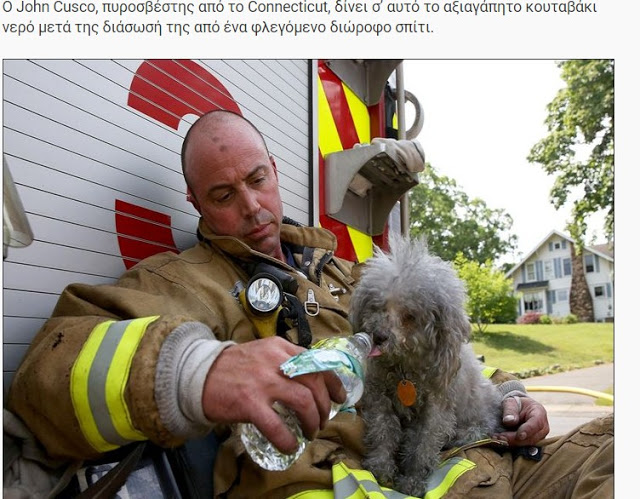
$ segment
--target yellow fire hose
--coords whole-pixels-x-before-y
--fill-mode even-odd
[[[603,392],[589,389],[565,386],[526,386],[527,392],[563,392],[579,394],[590,396],[596,398],[600,398],[611,402],[615,401],[613,395]]]

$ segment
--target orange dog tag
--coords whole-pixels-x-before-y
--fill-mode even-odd
[[[398,383],[397,388],[397,394],[398,398],[403,405],[407,407],[411,406],[415,403],[417,395],[415,386],[410,380],[403,379]]]

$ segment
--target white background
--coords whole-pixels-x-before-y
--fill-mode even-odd
[[[638,273],[631,257],[636,242],[637,216],[638,118],[639,114],[638,91],[640,87],[637,51],[639,44],[637,25],[640,9],[637,2],[601,2],[595,2],[597,14],[472,15],[442,14],[424,17],[432,26],[434,33],[426,35],[357,36],[340,34],[297,37],[274,35],[256,37],[250,34],[239,36],[180,37],[168,34],[160,39],[149,36],[62,36],[58,37],[16,36],[0,31],[0,52],[3,58],[49,57],[54,58],[297,58],[486,59],[534,59],[615,58],[616,94],[616,294],[615,356],[616,372],[615,396],[616,430],[616,489],[623,495],[634,478],[633,457],[629,452],[634,441],[632,397],[637,390],[631,388],[635,374],[632,367],[638,363],[636,303],[630,303],[635,293],[630,284],[637,283]],[[463,174],[446,168],[463,168],[467,162],[451,159],[433,150],[431,159],[442,173],[455,177]],[[459,147],[474,147],[473,135],[457,136]],[[492,161],[498,161],[498,153],[482,154],[483,165],[488,168]],[[465,189],[475,195],[476,181],[459,178]],[[540,139],[541,135],[528,137],[525,144],[520,145],[521,152]],[[533,232],[533,243],[546,234],[547,228],[536,228]],[[439,81],[438,85],[455,90],[457,81]],[[442,97],[441,103],[468,96],[457,94]],[[11,22],[10,15],[0,10],[0,23]],[[477,195],[496,207],[489,197],[478,187]],[[520,104],[529,106],[528,95],[519,95]],[[308,15],[305,21],[316,22],[325,17]],[[554,95],[552,88],[539,90],[550,98]],[[50,16],[49,22],[62,22],[67,18]],[[285,22],[294,16],[280,15],[274,19]],[[13,21],[27,23],[31,16],[25,15]],[[99,17],[86,15],[86,22],[95,23]],[[430,78],[440,79],[448,73],[432,74]],[[159,16],[149,15],[148,22],[155,22]],[[427,127],[425,144],[432,140]],[[545,113],[538,108],[535,112],[543,119]],[[414,92],[416,88],[413,82],[406,85]],[[478,91],[477,101],[484,98]]]

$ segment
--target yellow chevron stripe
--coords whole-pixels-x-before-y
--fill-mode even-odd
[[[358,262],[362,263],[373,255],[373,240],[370,236],[350,226],[347,226],[348,232],[358,259]]]
[[[109,327],[114,321],[107,321],[97,325],[92,331],[80,352],[72,368],[70,384],[70,389],[73,407],[84,436],[88,443],[99,452],[105,452],[119,447],[109,443],[102,438],[95,421],[89,401],[89,375],[94,358]]]
[[[370,119],[367,107],[361,99],[357,96],[344,83],[342,84],[345,94],[345,95],[360,143],[369,143],[371,139],[370,132]]]
[[[370,118],[368,109],[362,100],[354,94],[352,90],[343,83],[343,87],[348,104],[360,143],[369,143],[371,139],[370,128]],[[348,232],[359,262],[363,262],[373,255],[373,240],[370,236],[350,226],[347,226]]]
[[[126,329],[122,338],[119,343],[108,371],[106,382],[106,389],[107,403],[113,424],[120,436],[129,440],[143,440],[147,438],[133,426],[128,406],[125,399],[125,392],[133,357],[148,325],[159,317],[152,316],[133,320]]]
[[[318,141],[320,151],[323,157],[330,153],[343,150],[341,142],[326,95],[323,88],[321,79],[318,76],[318,106],[319,134]]]

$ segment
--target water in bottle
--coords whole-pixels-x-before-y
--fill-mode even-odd
[[[329,417],[333,418],[339,411],[352,409],[355,403],[362,397],[365,360],[372,350],[372,339],[365,333],[357,333],[350,337],[336,337],[322,340],[307,350],[291,358],[281,365],[281,369],[285,375],[291,377],[314,372],[333,370],[342,382],[346,392],[345,402],[341,404],[333,403]],[[274,407],[298,441],[298,448],[294,454],[284,454],[271,444],[252,423],[241,424],[240,433],[241,439],[247,451],[253,460],[264,469],[275,471],[287,470],[300,456],[304,451],[308,442],[303,435],[295,413],[277,402]]]

